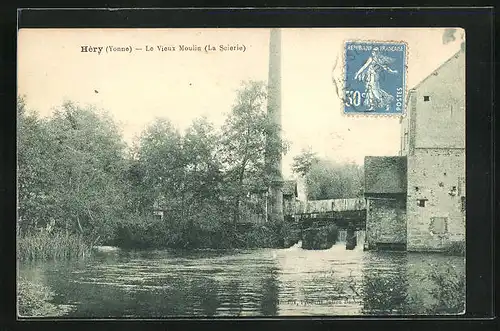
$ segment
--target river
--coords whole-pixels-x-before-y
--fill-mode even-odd
[[[182,251],[178,250],[132,251],[122,250],[96,254],[90,258],[76,262],[54,262],[38,264],[20,264],[17,275],[33,283],[42,284],[54,292],[52,303],[70,307],[62,318],[159,318],[193,316],[288,316],[320,315],[325,316],[385,314],[405,315],[443,312],[449,314],[460,313],[465,296],[457,282],[465,273],[464,258],[432,254],[397,252],[367,252],[362,250],[362,244],[353,250],[345,250],[345,243],[338,243],[328,250],[312,251],[294,247],[287,249],[229,250],[212,250]]]

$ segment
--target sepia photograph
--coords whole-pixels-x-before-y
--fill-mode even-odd
[[[17,35],[17,313],[19,319],[168,319],[184,317],[369,316],[464,315],[466,307],[465,66],[465,30],[451,26],[422,28],[91,28],[21,28]]]

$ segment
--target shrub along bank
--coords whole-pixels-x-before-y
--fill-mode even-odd
[[[219,249],[242,248],[282,248],[297,242],[289,239],[292,235],[291,226],[285,222],[281,223],[255,224],[235,225],[230,222],[219,222],[220,226],[206,227],[196,222],[167,222],[154,218],[146,218],[140,221],[129,219],[118,223],[114,239],[109,244],[124,248],[153,248],[157,249],[166,248],[200,249],[205,248]]]

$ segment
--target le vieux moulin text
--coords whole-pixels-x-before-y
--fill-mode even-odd
[[[107,53],[121,52],[130,53],[133,51],[160,52],[174,52],[178,51],[183,52],[217,52],[215,51],[224,52],[246,52],[246,46],[242,44],[225,44],[213,45],[209,44],[202,46],[194,44],[192,45],[184,45],[156,45],[155,46],[147,45],[144,47],[120,46],[99,46],[81,45],[81,52],[95,53],[99,55],[104,52]]]

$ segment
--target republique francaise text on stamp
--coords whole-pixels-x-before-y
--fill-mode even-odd
[[[404,111],[406,76],[406,59],[407,45],[403,42],[357,41],[346,41],[344,47],[344,91],[345,95],[344,102],[344,114],[351,114],[401,115]]]

